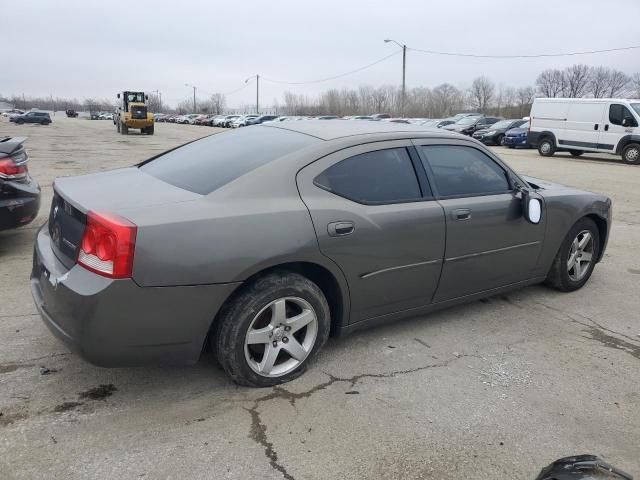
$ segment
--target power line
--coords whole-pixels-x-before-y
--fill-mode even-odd
[[[286,84],[293,85],[297,85],[319,83],[328,81],[332,80],[356,73],[371,67],[388,59],[400,53],[400,51],[397,51],[365,66],[346,72],[330,77],[315,80],[305,81],[299,81],[295,82],[278,80],[271,79],[261,76],[260,78],[267,81],[274,83]]]
[[[559,53],[549,53],[520,55],[492,55],[470,54],[454,52],[446,52],[411,48],[407,47],[410,50],[423,53],[435,55],[452,56],[462,57],[485,58],[505,59],[514,58],[533,58],[552,57],[573,56],[582,55],[603,53],[636,49],[640,49],[640,46],[631,46],[597,50],[571,52]]]

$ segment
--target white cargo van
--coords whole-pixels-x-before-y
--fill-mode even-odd
[[[559,151],[568,151],[574,156],[581,156],[585,151],[608,153],[622,156],[625,163],[640,165],[640,100],[618,99],[556,98],[536,98],[531,109],[528,140],[531,145],[538,148],[539,153],[544,156],[550,156]]]

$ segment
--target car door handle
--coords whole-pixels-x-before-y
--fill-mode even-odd
[[[594,126],[594,130],[598,130],[599,126],[599,124],[595,124]]]
[[[354,223],[350,221],[342,221],[338,222],[333,222],[328,224],[327,229],[329,235],[334,237],[343,236],[349,235],[353,233],[355,229]]]
[[[461,208],[453,210],[452,215],[455,220],[463,221],[471,218],[471,210],[466,208]]]
[[[607,131],[609,130],[609,124],[607,124],[604,126],[604,130]]]

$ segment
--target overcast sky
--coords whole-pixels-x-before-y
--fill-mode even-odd
[[[330,77],[368,64],[394,52],[399,47],[382,41],[389,37],[414,48],[482,54],[530,54],[590,50],[640,45],[640,0],[535,0],[523,1],[475,0],[392,0],[380,1],[316,0],[170,1],[4,0],[2,5],[0,94],[48,95],[83,98],[93,96],[114,98],[117,90],[161,90],[164,101],[174,105],[192,94],[186,83],[197,85],[199,99],[215,92],[227,93],[242,87],[246,78],[257,73],[266,78],[296,82]],[[407,61],[407,86],[434,86],[447,81],[463,88],[475,77],[484,74],[497,83],[517,87],[532,84],[540,71],[546,68],[562,68],[574,63],[609,66],[630,73],[640,71],[640,50],[557,58],[497,60],[436,56],[409,51]],[[287,90],[312,95],[324,89],[401,83],[401,55],[397,55],[364,71],[328,82],[297,86],[261,81],[261,104],[270,105]],[[228,106],[239,106],[255,101],[255,84],[226,97]]]

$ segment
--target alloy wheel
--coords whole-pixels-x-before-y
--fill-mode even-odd
[[[575,282],[582,280],[589,270],[593,260],[594,250],[594,243],[593,236],[589,230],[583,230],[575,237],[571,245],[567,261],[567,271],[570,279]]]
[[[259,375],[266,377],[277,377],[285,375],[291,372],[304,362],[311,352],[315,344],[318,331],[318,322],[316,313],[312,306],[304,299],[297,297],[285,297],[276,299],[265,306],[253,319],[246,333],[244,345],[245,358],[250,368]]]

